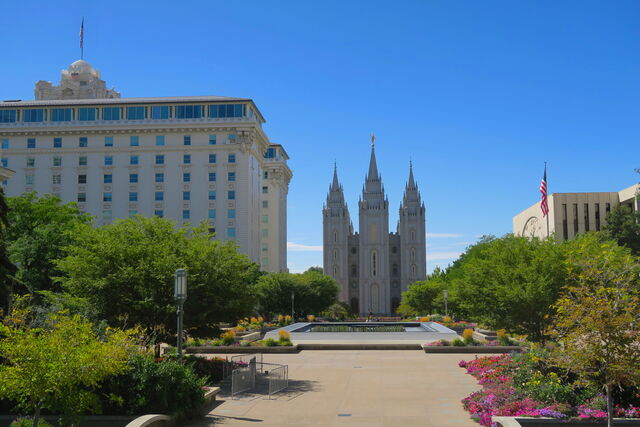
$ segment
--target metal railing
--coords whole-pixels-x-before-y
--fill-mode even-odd
[[[269,399],[273,395],[287,388],[288,386],[288,365],[280,365],[276,367],[271,369],[267,375],[268,379],[269,387]]]

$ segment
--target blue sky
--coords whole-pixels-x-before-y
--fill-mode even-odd
[[[272,141],[285,145],[294,174],[289,193],[289,268],[297,272],[322,263],[322,206],[331,178],[334,159],[357,228],[357,202],[367,168],[371,132],[376,133],[378,166],[390,201],[390,228],[394,230],[410,159],[427,208],[428,268],[449,263],[482,234],[502,235],[512,230],[512,216],[536,202],[544,160],[549,162],[549,192],[617,191],[638,181],[640,122],[640,2],[634,1],[492,1],[306,2],[222,1],[82,2],[61,0],[56,2],[6,2],[1,9],[0,33],[4,39],[0,71],[0,99],[33,99],[33,83],[40,79],[58,81],[60,70],[79,57],[78,33],[81,16],[85,16],[85,58],[101,71],[103,78],[125,96],[221,95],[253,98],[266,117],[265,129]]]

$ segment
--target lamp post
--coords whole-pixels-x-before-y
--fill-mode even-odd
[[[183,323],[183,306],[187,296],[187,273],[185,269],[176,269],[174,277],[175,280],[174,285],[174,295],[177,305],[177,355],[179,359],[182,357],[182,345]]]
[[[443,290],[444,301],[445,307],[445,316],[448,316],[448,309],[447,304],[448,294],[448,290],[444,289],[446,290]]]
[[[291,313],[292,322],[295,323],[294,308],[294,293],[292,290],[291,297]]]

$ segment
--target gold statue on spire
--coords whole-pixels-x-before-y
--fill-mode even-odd
[[[371,144],[372,148],[374,148],[375,140],[375,136],[372,132],[371,135]]]

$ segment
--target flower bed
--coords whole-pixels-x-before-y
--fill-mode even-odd
[[[605,401],[599,390],[594,389],[576,379],[556,370],[546,361],[544,353],[536,350],[520,355],[505,354],[497,356],[490,356],[468,361],[462,361],[458,364],[476,378],[483,388],[462,400],[465,409],[470,413],[472,418],[484,426],[492,426],[492,416],[501,416],[550,417],[561,420],[572,418],[583,420],[596,420],[606,418]],[[640,390],[636,388],[626,390],[624,395],[619,398],[624,404],[616,406],[615,411],[617,417],[635,418],[640,414]]]

